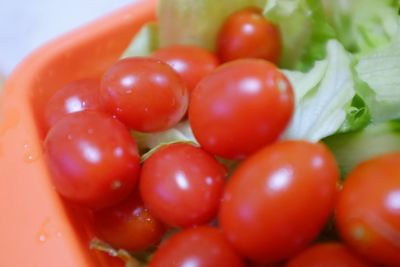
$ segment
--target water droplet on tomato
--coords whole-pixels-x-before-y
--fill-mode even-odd
[[[205,181],[207,185],[211,185],[210,186],[213,184],[213,178],[208,176],[209,177],[206,177]]]
[[[117,146],[114,150],[114,155],[117,157],[122,157],[124,153],[124,152],[123,148],[118,146],[118,148]]]
[[[122,185],[122,182],[119,180],[114,180],[111,185],[111,189],[115,190],[119,189]]]

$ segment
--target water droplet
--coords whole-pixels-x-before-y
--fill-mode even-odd
[[[47,239],[46,235],[39,235],[38,241],[39,240],[41,242],[45,242]]]
[[[121,187],[122,186],[122,182],[119,180],[114,180],[111,185],[111,189],[115,190]]]
[[[36,236],[37,240],[41,243],[43,243],[50,240],[53,237],[61,237],[62,235],[60,231],[59,231],[54,223],[50,218],[46,218],[40,226],[36,234]]]
[[[94,129],[90,128],[87,130],[88,134],[93,134],[94,133]]]
[[[117,251],[113,250],[109,251],[108,253],[111,257],[115,257],[119,255],[118,254]]]
[[[117,157],[122,157],[124,153],[124,151],[122,147],[119,146],[115,148],[114,151],[114,155]]]
[[[211,185],[210,186],[213,184],[213,178],[208,176],[209,177],[206,177],[205,181],[207,185]]]
[[[23,144],[24,152],[23,158],[25,162],[30,163],[31,163],[38,159],[42,154],[42,150],[36,146],[30,145],[27,143]]]
[[[73,135],[72,134],[68,134],[67,137],[68,140],[72,140],[73,139]]]

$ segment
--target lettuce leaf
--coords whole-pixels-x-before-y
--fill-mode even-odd
[[[265,16],[279,26],[282,35],[283,45],[283,52],[280,63],[283,68],[301,70],[305,71],[311,68],[316,60],[324,59],[325,55],[325,48],[326,42],[330,39],[335,38],[335,33],[325,19],[321,0],[269,0],[266,5],[264,11]]]
[[[159,32],[158,23],[152,22],[144,25],[140,30],[133,38],[129,45],[122,55],[121,58],[131,57],[136,56],[148,56],[158,49],[159,45]]]
[[[178,124],[174,127],[165,131],[158,132],[152,133],[132,132],[132,136],[133,135],[141,152],[146,152],[155,148],[161,145],[178,142],[190,142],[196,144],[198,144],[193,134],[188,121],[185,121]]]
[[[347,115],[347,111],[350,106],[355,95],[355,85],[352,70],[352,62],[350,56],[339,42],[335,40],[331,40],[326,43],[327,57],[323,60],[317,61],[312,69],[306,73],[295,71],[284,70],[284,71],[294,88],[296,100],[296,108],[291,123],[284,134],[284,138],[289,139],[304,139],[312,141],[317,141],[338,131],[345,122]]]
[[[364,86],[359,88],[358,93],[366,102],[370,110],[373,122],[381,122],[392,119],[400,118],[400,26],[399,30],[388,45],[379,48],[361,57],[355,68],[360,80],[364,82]]]
[[[383,154],[400,150],[400,121],[395,120],[393,121],[387,121],[383,123],[371,124],[367,127],[361,130],[357,131],[337,134],[330,136],[323,140],[328,146],[335,156],[339,165],[343,178],[358,164],[364,161]]]
[[[167,46],[173,44],[188,44],[200,46],[213,51],[215,48],[215,42],[217,34],[223,22],[229,14],[235,11],[248,6],[256,6],[263,7],[266,0],[177,0],[160,0],[158,7],[158,19],[160,27],[160,43],[161,47]]]
[[[364,53],[388,43],[397,32],[398,24],[400,1],[396,0],[344,0],[338,1],[326,0],[322,0],[325,15],[327,20],[334,30],[338,39],[348,51],[355,53]]]

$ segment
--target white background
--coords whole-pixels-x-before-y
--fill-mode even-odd
[[[34,49],[38,47],[47,41],[63,33],[90,21],[113,10],[135,1],[136,0],[0,0],[0,73],[9,74],[15,66],[19,62]]]

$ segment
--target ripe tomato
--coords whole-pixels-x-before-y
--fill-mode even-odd
[[[226,173],[226,169],[210,155],[201,149],[185,143],[175,143],[163,147],[156,151],[144,162],[142,172],[140,178],[140,190],[143,201],[152,214],[171,226],[184,227],[208,222],[216,215],[222,193]]]
[[[327,267],[366,267],[371,266],[352,253],[349,249],[342,244],[335,242],[326,243],[316,244],[306,249],[296,256],[289,261],[286,266],[289,267],[318,267],[322,266]]]
[[[189,91],[192,91],[199,81],[213,71],[219,64],[219,60],[215,55],[208,51],[202,48],[194,46],[180,45],[174,45],[157,50],[152,56],[165,62],[171,66],[181,77],[185,83]]]
[[[208,226],[202,226],[195,228],[191,228],[183,230],[174,235],[163,244],[160,247],[155,253],[148,266],[151,267],[185,267],[189,266],[204,267],[220,267],[224,266],[235,267],[245,267],[245,265],[241,258],[234,252],[219,230]]]
[[[44,114],[48,129],[52,127],[58,120],[67,114],[84,110],[95,110],[104,111],[105,108],[102,104],[99,93],[100,83],[98,80],[90,79],[84,79],[71,82],[60,88],[49,100],[45,108]]]
[[[88,110],[70,114],[59,120],[50,130],[47,135],[44,143],[46,156],[54,185],[61,195],[68,199],[92,208],[101,208],[115,204],[130,194],[136,184],[140,167],[140,162],[136,143],[125,126],[111,116],[95,111]]]
[[[234,172],[226,187],[219,214],[219,221],[223,231],[239,253],[248,258],[257,262],[268,263],[279,262],[292,256],[307,246],[310,242],[316,238],[328,220],[334,207],[339,173],[334,157],[324,145],[311,143],[304,141],[283,141],[266,147],[244,161]]]
[[[120,60],[108,69],[102,78],[100,91],[102,98],[109,109],[113,113],[123,122],[132,129],[139,131],[148,132],[161,131],[169,128],[179,122],[186,112],[188,103],[188,92],[182,80],[176,72],[167,64],[158,60],[150,58],[142,58],[138,57]]]
[[[158,243],[161,239],[166,229],[164,225],[150,214],[147,208],[144,207],[139,197],[138,193],[135,192],[125,200],[115,206],[114,206],[94,212],[94,227],[99,238],[116,248],[131,251],[139,251],[144,250]]]
[[[242,58],[262,58],[277,64],[281,53],[282,46],[280,32],[278,27],[264,17],[261,10],[257,8],[248,8],[238,11],[229,16],[222,26],[219,33],[217,41],[217,52],[220,58],[224,62]]]
[[[400,266],[400,158],[400,153],[394,153],[381,156],[367,161],[357,166],[348,176],[344,183],[342,192],[339,196],[336,215],[337,226],[342,237],[348,245],[367,258],[377,263],[387,266]]]
[[[275,141],[286,127],[292,115],[294,106],[294,98],[292,88],[286,77],[272,64],[266,61],[258,59],[245,59],[224,64],[202,80],[192,92],[189,110],[189,119],[194,135],[202,147],[207,151],[226,158],[239,159],[246,157],[262,147]]]

